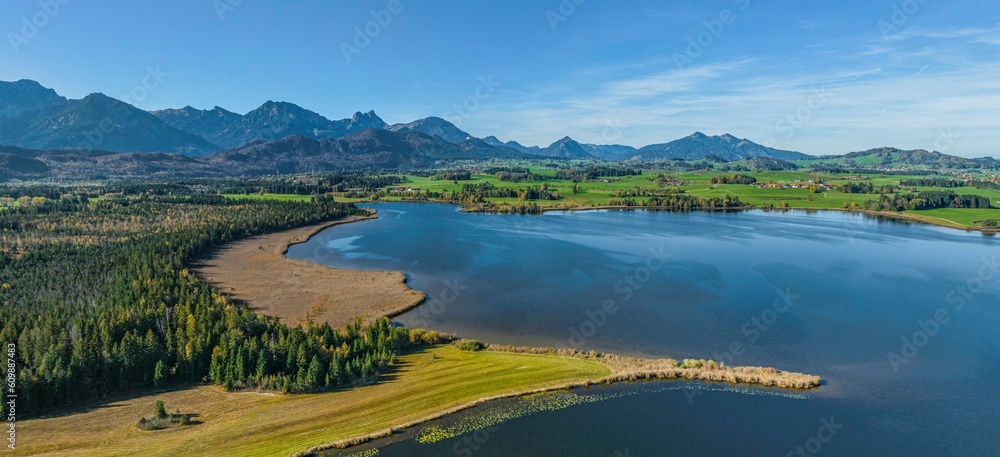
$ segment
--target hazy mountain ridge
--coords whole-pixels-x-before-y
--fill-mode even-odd
[[[372,169],[401,169],[430,166],[439,161],[504,159],[525,158],[516,151],[492,146],[480,140],[472,139],[455,144],[437,137],[414,131],[393,131],[381,129],[367,129],[337,138],[312,139],[298,134],[270,142],[259,141],[208,156],[205,160],[238,174],[300,173],[314,171]]]
[[[408,123],[389,125],[373,111],[355,113],[350,119],[332,120],[292,103],[269,101],[243,116],[217,106],[209,110],[187,107],[147,112],[98,92],[78,100],[67,99],[31,80],[0,82],[0,146],[0,172],[0,177],[9,178],[69,177],[214,176],[376,168],[397,169],[428,167],[458,160],[521,159],[638,161],[689,160],[752,160],[762,168],[791,168],[796,160],[817,159],[803,153],[772,148],[727,134],[711,136],[698,132],[680,139],[637,149],[630,146],[587,144],[565,137],[544,148],[488,136],[479,140],[443,118],[430,117]],[[975,168],[997,165],[995,158],[969,159],[932,151],[882,147],[838,156],[824,156],[834,167],[854,163],[871,166],[905,165],[950,168]],[[177,153],[200,158],[155,153]]]
[[[567,136],[555,142],[548,147],[541,150],[540,155],[547,157],[566,159],[592,159],[597,157],[591,154],[590,151],[578,142]]]
[[[504,142],[500,140],[495,136],[488,136],[482,140],[493,146],[503,146],[531,155],[540,156],[542,149],[538,146],[527,147],[516,141],[512,141]]]
[[[975,168],[985,166],[995,166],[997,160],[991,157],[975,158],[967,158],[950,155],[940,152],[921,149],[911,150],[905,150],[892,147],[882,147],[861,151],[852,152],[839,157],[852,160],[857,159],[875,157],[880,159],[880,164],[888,165],[893,164],[916,166],[925,166],[947,168]],[[824,158],[834,158],[839,156],[824,156]]]
[[[438,117],[429,117],[404,124],[396,124],[388,126],[387,129],[395,132],[413,131],[439,137],[444,140],[453,143],[460,143],[474,136],[460,129],[450,122]]]
[[[292,135],[299,135],[314,139],[327,138],[336,138],[369,128],[385,128],[387,124],[372,111],[365,113],[357,112],[350,118],[333,121],[317,113],[292,103],[268,101],[256,109],[244,115],[231,112],[219,107],[208,110],[200,110],[190,107],[157,111],[151,112],[169,125],[180,130],[200,136],[223,148],[234,148],[258,140],[270,141],[279,139]]]
[[[800,152],[780,150],[761,145],[745,139],[741,139],[729,134],[713,136],[708,136],[700,132],[696,132],[690,136],[667,143],[650,145],[639,149],[635,159],[643,161],[653,161],[675,159],[702,159],[709,155],[713,155],[729,161],[761,157],[770,158],[788,161],[808,159],[813,157]]]
[[[242,116],[217,106],[210,110],[200,110],[189,106],[183,108],[154,111],[150,112],[169,125],[179,130],[200,136],[219,146],[217,135],[230,125],[236,123]]]
[[[15,119],[29,114],[64,105],[69,102],[65,97],[59,96],[53,89],[49,89],[32,80],[20,80],[15,82],[0,82],[0,119]]]
[[[52,105],[29,112],[0,124],[0,143],[35,149],[80,148],[102,149],[117,152],[175,152],[193,155],[201,155],[217,151],[219,148],[201,137],[172,128],[151,114],[128,104],[96,92],[79,100],[69,100],[65,103]]]

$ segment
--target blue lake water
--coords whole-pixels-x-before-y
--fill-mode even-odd
[[[288,256],[345,268],[395,270],[407,272],[411,287],[425,291],[431,300],[396,320],[408,326],[430,328],[494,343],[578,348],[645,356],[712,358],[733,365],[760,365],[821,375],[826,385],[804,397],[772,395],[762,389],[722,389],[682,383],[649,383],[587,389],[578,395],[601,395],[602,400],[524,416],[490,429],[431,444],[422,444],[404,436],[376,443],[382,456],[452,456],[566,455],[645,456],[653,455],[760,456],[802,454],[932,456],[1000,455],[1000,263],[1000,239],[930,226],[887,221],[836,212],[776,212],[708,213],[608,212],[548,213],[543,216],[465,214],[448,205],[380,204],[378,220],[335,227],[290,250]]]

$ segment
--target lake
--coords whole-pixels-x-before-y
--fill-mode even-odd
[[[632,355],[681,358],[710,358],[732,365],[773,366],[822,376],[826,385],[805,395],[785,395],[766,390],[680,382],[631,384],[580,390],[572,395],[600,397],[561,409],[541,411],[511,419],[495,427],[431,444],[418,443],[410,434],[375,443],[381,456],[526,455],[578,456],[747,455],[843,455],[954,456],[1000,455],[1000,330],[1000,259],[997,239],[973,233],[836,212],[791,212],[687,213],[595,211],[527,216],[459,213],[455,206],[428,204],[378,204],[379,219],[332,228],[289,250],[288,256],[345,268],[405,271],[412,287],[427,292],[430,301],[395,320],[409,327],[429,328],[492,343],[589,349]],[[480,414],[487,406],[433,424],[444,427]]]

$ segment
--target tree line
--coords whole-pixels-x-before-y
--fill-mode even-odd
[[[624,167],[606,166],[592,166],[584,168],[565,169],[557,170],[555,174],[556,179],[567,180],[574,182],[583,182],[588,180],[592,180],[604,177],[619,177],[638,176],[642,174],[642,170]]]
[[[910,179],[900,180],[900,185],[904,187],[927,187],[950,188],[966,187],[969,184],[965,181],[961,181],[953,179],[943,178],[919,178],[917,179]]]
[[[866,202],[861,207],[871,211],[889,211],[922,210],[944,208],[990,208],[991,206],[989,198],[976,195],[959,195],[952,191],[927,191],[914,194],[904,194],[884,195],[879,199]]]
[[[849,182],[838,186],[837,187],[838,190],[844,193],[853,194],[890,194],[895,192],[895,187],[890,185],[877,186],[870,182]]]
[[[317,196],[309,203],[235,200],[212,196],[92,199],[73,194],[40,205],[0,211],[0,341],[16,343],[18,406],[31,416],[51,408],[138,388],[210,381],[229,389],[258,388],[295,392],[322,389],[374,378],[406,345],[427,343],[428,337],[411,341],[407,332],[381,320],[369,326],[356,324],[339,331],[324,324],[293,328],[239,306],[187,271],[185,265],[223,243],[261,233],[312,224],[359,212],[354,206]]]
[[[756,183],[757,179],[753,176],[741,174],[732,174],[725,176],[720,176],[712,177],[710,181],[711,184],[728,184],[751,185]]]
[[[720,210],[745,208],[749,206],[735,196],[717,197],[700,197],[677,192],[662,196],[652,196],[644,201],[631,198],[609,200],[608,205],[612,206],[657,208],[683,211],[696,210]]]

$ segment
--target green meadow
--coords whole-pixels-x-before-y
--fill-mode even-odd
[[[675,172],[667,170],[645,170],[638,176],[599,178],[577,183],[555,178],[556,169],[536,165],[524,166],[545,179],[514,182],[502,181],[493,175],[473,174],[470,180],[457,181],[432,179],[428,177],[405,175],[406,182],[384,188],[387,193],[398,189],[444,193],[457,193],[466,184],[489,183],[498,188],[522,189],[531,186],[544,186],[559,193],[559,200],[532,200],[540,207],[548,209],[568,208],[581,209],[605,206],[615,197],[615,191],[635,189],[655,190],[662,187],[653,179],[660,173],[681,184],[679,188],[689,195],[704,197],[720,197],[733,196],[752,206],[797,209],[819,209],[842,210],[880,197],[876,194],[850,194],[835,190],[836,186],[851,182],[848,175],[798,171],[746,172],[760,183],[793,184],[808,184],[819,177],[833,189],[819,189],[815,193],[806,188],[757,187],[753,185],[711,184],[712,177],[723,177],[734,173],[713,171]],[[978,222],[989,219],[1000,219],[1000,209],[958,209],[946,208],[887,214],[956,228],[971,229],[979,226]],[[959,194],[969,194],[987,197],[1000,208],[1000,192],[969,187],[950,189],[920,187],[915,191],[952,190]],[[900,180],[921,178],[926,176],[886,176],[867,174],[862,176],[875,186],[899,186]],[[310,196],[269,194],[226,195],[230,198],[274,199],[279,200],[308,200]],[[334,194],[339,200],[349,202],[367,202],[372,198],[347,198],[342,194]],[[518,203],[517,199],[488,197],[487,201],[498,203]],[[389,195],[380,197],[380,201],[404,201],[405,197]],[[907,189],[897,188],[896,192],[907,192]],[[644,202],[645,198],[637,197],[636,202]]]

